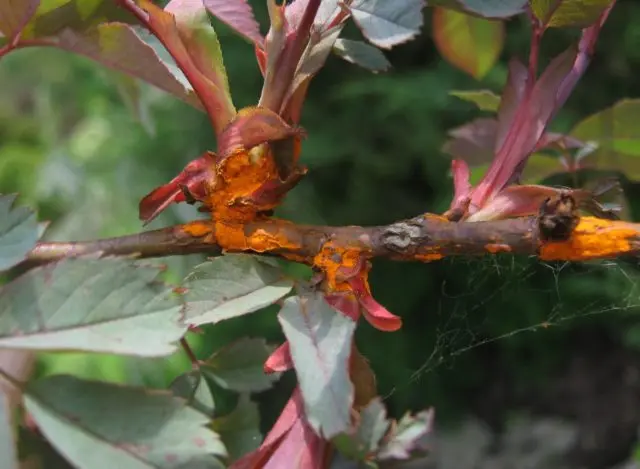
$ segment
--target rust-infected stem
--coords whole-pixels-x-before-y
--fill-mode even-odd
[[[462,255],[468,256],[509,252],[514,254],[535,255],[547,260],[580,260],[615,257],[640,252],[640,224],[583,217],[567,241],[546,241],[540,236],[538,216],[496,221],[454,223],[434,215],[423,215],[383,226],[369,227],[350,226],[342,227],[299,225],[277,219],[269,219],[236,226],[202,221],[127,236],[82,242],[66,243],[39,243],[29,254],[25,263],[29,266],[90,254],[104,256],[126,256],[144,258],[203,253],[211,256],[220,254],[223,246],[228,250],[278,256],[310,264],[330,240],[333,249],[359,251],[367,258],[384,257],[399,260],[433,261],[447,256]]]

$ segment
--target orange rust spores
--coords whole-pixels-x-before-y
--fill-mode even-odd
[[[497,243],[490,243],[485,245],[485,249],[489,252],[494,254],[502,252],[510,252],[513,250],[512,249],[509,245],[505,244]]]
[[[281,249],[286,250],[300,250],[302,246],[288,239],[285,234],[284,230],[280,230],[276,228],[272,230],[267,230],[260,228],[254,231],[248,238],[248,242],[252,250],[259,252],[267,252]]]
[[[203,237],[208,235],[212,232],[213,228],[211,222],[203,220],[196,220],[188,223],[182,226],[181,230],[193,237]]]
[[[249,249],[249,247],[244,232],[244,225],[237,223],[230,223],[222,221],[215,222],[215,228],[216,240],[218,244],[223,250],[230,251],[244,251]]]
[[[337,245],[331,241],[327,241],[323,245],[320,251],[313,259],[313,265],[323,271],[326,276],[327,286],[330,291],[344,291],[351,290],[349,286],[344,280],[345,271],[356,269],[362,259],[363,251],[356,249],[346,249]]]
[[[632,241],[640,236],[640,225],[619,221],[614,221],[592,217],[582,217],[579,223],[572,233],[568,240],[559,242],[546,242],[540,248],[540,260],[561,260],[574,261],[615,257],[629,252],[635,249]]]

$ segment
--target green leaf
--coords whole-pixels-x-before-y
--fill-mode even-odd
[[[40,1],[38,0],[2,0],[0,3],[0,33],[8,38],[13,38],[17,36],[27,24],[30,19],[35,13]]]
[[[39,238],[40,232],[35,214],[30,210],[24,207],[13,208],[16,195],[0,195],[0,270],[5,270],[15,265],[25,259],[26,255],[31,251],[36,244]]]
[[[356,322],[333,310],[326,302],[321,293],[287,298],[278,317],[290,346],[292,358],[305,404],[307,419],[320,435],[330,438],[347,430],[350,422],[350,412],[354,397],[354,387],[349,377],[348,364]]]
[[[576,125],[572,130],[570,135],[584,142],[594,142],[598,144],[599,148],[584,159],[583,164],[605,170],[616,170],[623,171],[629,178],[640,179],[640,134],[637,129],[637,123],[640,116],[640,99],[623,99],[611,107],[587,117]]]
[[[451,9],[476,15],[483,18],[505,18],[524,13],[528,0],[431,0],[429,3],[430,6],[439,6],[444,8]]]
[[[34,382],[27,387],[25,397],[25,406],[43,433],[56,449],[78,468],[97,469],[110,469],[116,467],[124,469],[173,468],[223,468],[215,456],[226,456],[226,451],[218,435],[206,428],[208,420],[203,414],[187,406],[184,400],[175,397],[169,392],[122,386],[96,381],[87,381],[69,376],[58,375]]]
[[[505,34],[503,22],[478,18],[467,14],[442,8],[435,8],[433,16],[433,34],[436,45],[443,57],[453,65],[466,72],[477,79],[484,77],[489,70],[493,67],[499,57],[504,45]]]
[[[614,0],[530,0],[531,9],[536,17],[546,26],[551,27],[573,27],[584,28],[593,24],[610,4]]]
[[[292,280],[284,278],[282,271],[276,264],[257,260],[252,256],[244,254],[232,254],[218,257],[208,262],[199,265],[188,275],[183,283],[184,315],[187,324],[198,325],[216,322],[250,313],[272,304],[289,293],[293,285]]]
[[[355,0],[348,6],[355,22],[367,39],[378,47],[389,49],[396,45],[410,40],[420,33],[423,23],[422,9],[425,4],[423,0],[396,0],[392,1],[380,0]]]
[[[501,97],[489,90],[464,91],[460,90],[449,91],[449,94],[458,98],[475,104],[480,110],[484,111],[497,112],[500,103]]]
[[[110,21],[131,24],[139,24],[134,16],[124,9],[118,6],[116,2],[100,0],[42,0],[35,13],[25,28],[21,37],[27,39],[35,39],[54,36],[66,30],[72,30],[78,32],[83,32],[89,29]]]
[[[49,264],[32,270],[0,289],[0,347],[42,350],[78,350],[148,356],[161,356],[170,354],[176,349],[175,345],[187,328],[180,323],[180,304],[168,288],[156,280],[159,269],[120,259],[70,259],[56,264]]]
[[[381,460],[390,459],[407,459],[411,457],[413,452],[424,452],[423,441],[425,436],[432,431],[433,419],[433,410],[429,409],[418,413],[414,416],[407,414],[395,425],[393,425],[389,434],[378,452],[377,459]]]
[[[250,400],[248,394],[242,394],[236,407],[232,412],[225,416],[214,419],[212,429],[219,434],[227,449],[231,462],[257,449],[260,445],[262,441],[262,435],[259,428],[259,416],[258,405]]]
[[[0,467],[3,469],[18,469],[15,435],[14,435],[13,420],[8,400],[4,393],[0,390]]]
[[[170,388],[175,395],[183,398],[195,409],[209,416],[213,416],[215,405],[213,393],[207,381],[199,370],[192,370],[177,377],[171,384]]]
[[[202,366],[202,371],[222,388],[239,392],[259,392],[269,389],[279,377],[279,373],[266,375],[263,370],[263,364],[274,349],[268,346],[264,339],[257,339],[243,338],[227,346],[213,354]]]
[[[376,72],[384,71],[390,68],[391,65],[382,51],[364,42],[346,39],[337,39],[333,47],[334,52],[339,56],[345,60],[365,68],[371,71]]]

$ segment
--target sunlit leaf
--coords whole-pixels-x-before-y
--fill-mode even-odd
[[[256,339],[244,338],[233,343],[220,350],[202,364],[202,369],[212,380],[225,389],[241,392],[259,392],[269,389],[277,378],[279,374],[265,374],[262,366],[274,348],[267,346],[265,339]]]
[[[215,176],[213,172],[215,154],[208,152],[189,162],[179,174],[167,183],[153,190],[142,198],[138,205],[139,217],[146,225],[153,220],[172,203],[179,203],[187,201],[185,190],[196,200],[203,200],[206,196],[206,183],[212,181]]]
[[[170,296],[171,290],[156,280],[158,269],[119,259],[71,259],[33,269],[0,289],[0,347],[42,350],[78,350],[147,356],[163,356],[175,351],[175,343],[187,329],[180,322],[180,303]]]
[[[414,416],[407,414],[399,421],[393,424],[387,437],[378,452],[377,458],[381,460],[392,459],[405,459],[410,458],[413,452],[422,452],[425,450],[424,445],[424,437],[432,431],[434,412],[430,409],[418,413]]]
[[[349,7],[354,20],[366,38],[378,47],[389,49],[396,45],[407,41],[418,35],[423,24],[422,8],[426,5],[423,0],[354,0]]]
[[[623,99],[611,107],[587,117],[577,124],[571,131],[571,135],[583,141],[596,141],[602,149],[624,153],[640,157],[640,135],[637,124],[640,114],[640,99]]]
[[[575,27],[584,28],[594,23],[604,11],[614,0],[530,0],[531,9],[537,18],[545,25],[549,27]]]
[[[130,25],[119,23],[105,23],[83,32],[78,32],[70,29],[61,32],[57,40],[59,47],[90,58],[105,66],[142,80],[159,88],[179,98],[195,107],[202,109],[202,104],[191,88],[180,81],[171,71],[168,64],[161,60],[152,47],[143,41]]]
[[[229,120],[234,116],[235,110],[231,97],[226,69],[224,65],[221,47],[216,33],[209,21],[208,16],[201,0],[171,0],[164,10],[174,14],[182,42],[186,48],[194,64],[203,75],[220,90],[218,98],[224,107],[223,111],[229,113]]]
[[[587,167],[594,166],[599,169],[622,170],[629,178],[640,179],[640,133],[637,129],[637,122],[640,115],[640,99],[623,99],[611,107],[587,117],[576,125],[569,134],[585,142],[592,141],[598,144],[598,149],[581,161],[581,165]]]
[[[484,18],[505,18],[519,14],[524,13],[528,0],[433,0],[429,1],[429,6],[439,6],[450,9],[454,9],[463,12],[471,13]]]
[[[204,8],[200,2],[197,14],[192,8],[184,11],[184,15],[180,14],[183,10],[176,10],[177,17],[169,11],[165,11],[148,0],[138,0],[149,16],[149,24],[155,35],[162,39],[163,44],[170,53],[177,64],[190,82],[205,108],[217,133],[221,132],[233,118],[235,114],[235,109],[229,92],[227,78],[216,33],[210,24]]]
[[[35,214],[30,210],[24,207],[13,207],[16,195],[0,195],[0,270],[5,270],[13,266],[23,260],[29,252],[35,245],[38,240],[40,232]]]
[[[170,388],[175,395],[183,398],[195,409],[207,415],[212,416],[215,409],[214,397],[210,387],[200,370],[193,370],[186,373],[179,375],[171,384]]]
[[[136,18],[126,10],[120,7],[116,2],[99,0],[41,0],[40,5],[20,36],[25,39],[35,39],[55,36],[65,31],[84,32],[103,23],[114,22],[132,24],[138,24]]]
[[[249,149],[263,143],[283,140],[305,134],[302,129],[290,125],[276,113],[266,108],[258,107],[248,107],[240,110],[234,120],[227,126],[218,139],[218,148],[220,157],[224,158],[240,148]]]
[[[457,67],[478,79],[482,78],[493,66],[499,57],[503,47],[505,35],[503,22],[478,18],[452,10],[441,8],[435,8],[433,15],[433,32],[436,45],[445,59]]]
[[[308,422],[322,435],[330,438],[346,430],[350,421],[350,412],[354,397],[354,387],[349,378],[348,363],[351,346],[356,323],[351,319],[333,310],[325,301],[322,294],[303,295],[286,299],[278,317],[290,345],[291,354],[305,404]]]
[[[528,79],[528,68],[517,59],[513,58],[508,62],[508,70],[507,81],[503,90],[498,110],[498,124],[495,148],[498,149],[502,146],[508,134],[510,129],[514,124],[514,119],[521,103],[523,99]]]
[[[333,46],[334,52],[345,60],[358,65],[375,72],[385,71],[391,67],[383,52],[376,48],[364,42],[346,39],[338,39]]]
[[[262,439],[262,435],[260,431],[260,418],[257,404],[251,401],[247,394],[243,394],[240,398],[236,407],[230,414],[215,419],[212,424],[212,429],[218,433],[224,443],[230,458],[233,461],[255,450],[260,446]]]
[[[322,32],[319,36],[319,38],[310,48],[303,58],[297,69],[293,84],[290,89],[289,95],[295,93],[304,82],[314,76],[323,67],[333,48],[339,36],[343,29],[343,25],[338,26]]]
[[[184,401],[167,392],[122,386],[96,381],[86,381],[70,376],[57,375],[32,383],[26,388],[25,407],[49,441],[70,461],[78,468],[97,469],[110,469],[116,467],[125,469],[172,468],[223,468],[215,456],[226,456],[226,451],[218,435],[206,428],[208,420],[205,415],[187,406]]]
[[[255,18],[251,5],[245,0],[237,0],[233,1],[225,0],[204,0],[204,4],[208,11],[217,18],[228,25],[240,34],[255,44],[260,45],[263,43],[264,39],[259,29],[259,25]]]
[[[0,33],[6,37],[12,38],[21,32],[35,12],[41,0],[2,0],[0,3]]]
[[[13,420],[10,407],[8,406],[9,401],[2,391],[0,389],[0,467],[4,469],[18,469],[16,446],[16,442],[13,425]]]
[[[475,104],[480,110],[484,111],[497,112],[499,107],[501,98],[490,90],[466,91],[457,90],[449,92],[450,95]]]
[[[284,278],[282,270],[275,264],[257,260],[251,256],[243,254],[231,254],[216,258],[197,267],[186,278],[183,284],[184,290],[183,298],[185,303],[184,310],[185,319],[188,324],[197,325],[216,322],[250,313],[272,304],[290,292],[293,285],[292,280]]]

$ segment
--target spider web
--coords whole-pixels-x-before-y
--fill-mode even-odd
[[[640,342],[640,327],[628,327],[635,314],[640,313],[640,258],[631,258],[575,263],[565,262],[549,263],[540,261],[534,257],[527,258],[507,255],[478,258],[453,258],[441,262],[446,280],[442,282],[440,297],[433,301],[433,310],[429,312],[433,319],[433,339],[427,342],[419,366],[412,368],[409,382],[394,386],[385,397],[391,397],[395,392],[424,378],[441,367],[456,368],[456,359],[483,346],[500,341],[532,341],[525,333],[545,334],[560,333],[574,327],[605,322],[610,326],[625,324],[623,339],[637,346]]]

